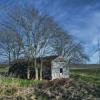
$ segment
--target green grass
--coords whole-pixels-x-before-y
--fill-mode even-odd
[[[73,69],[75,70],[71,70],[71,77],[78,81],[83,82],[90,84],[96,85],[100,85],[100,69]]]
[[[11,78],[7,77],[3,77],[1,78],[0,79],[0,83],[1,85],[5,85],[18,86],[23,86],[21,87],[25,86],[29,86],[41,84],[47,82],[44,80],[40,81],[42,80],[29,80],[25,79]]]

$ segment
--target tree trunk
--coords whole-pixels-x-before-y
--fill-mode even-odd
[[[11,60],[11,56],[9,51],[9,66],[10,64]]]
[[[35,59],[35,79],[38,80],[39,80],[39,73],[37,63],[36,57]]]
[[[42,80],[42,74],[43,62],[41,58],[41,62],[40,71],[40,80]]]
[[[27,79],[30,79],[30,67],[28,65],[27,70]]]
[[[14,49],[13,54],[13,59],[15,62],[16,58],[16,54]]]

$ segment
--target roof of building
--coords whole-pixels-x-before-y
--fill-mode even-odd
[[[52,61],[56,62],[65,62],[65,58],[61,56],[58,57]]]

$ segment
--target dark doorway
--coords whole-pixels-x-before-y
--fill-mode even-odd
[[[60,73],[63,73],[63,68],[60,68]]]

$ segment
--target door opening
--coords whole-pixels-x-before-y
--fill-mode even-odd
[[[60,68],[60,73],[64,74],[63,73],[63,68]]]

